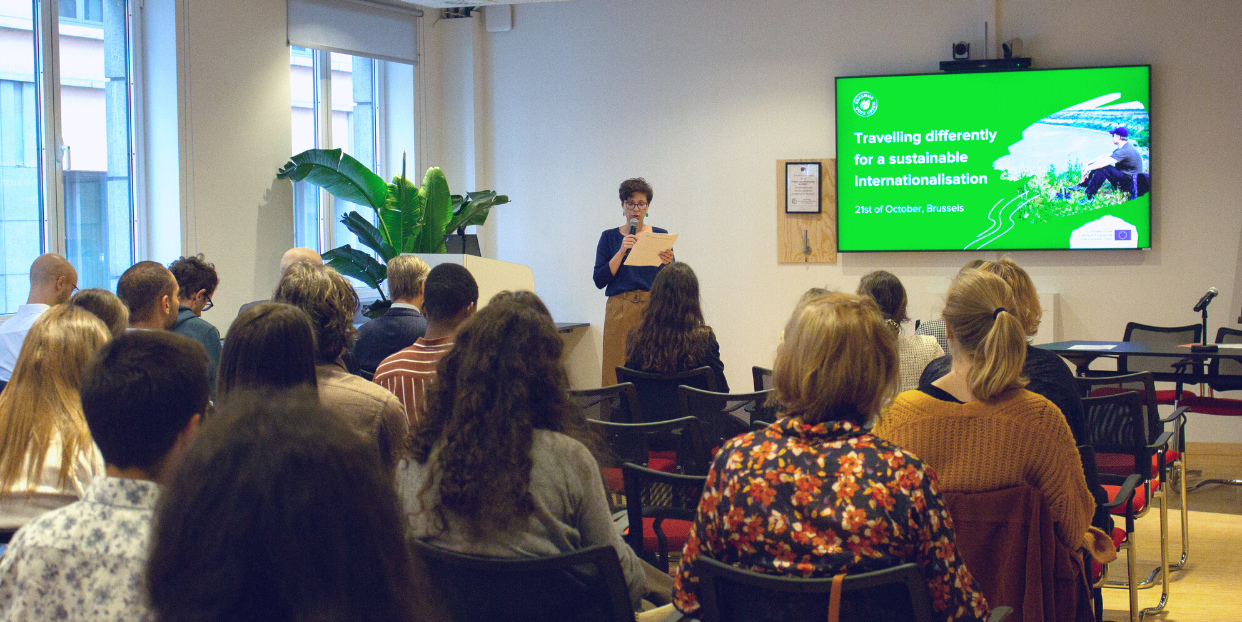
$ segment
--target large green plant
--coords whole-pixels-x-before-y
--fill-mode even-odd
[[[322,188],[337,198],[374,209],[374,223],[354,210],[342,217],[341,222],[367,247],[380,257],[382,263],[369,253],[346,244],[323,253],[324,262],[341,273],[355,278],[378,291],[381,299],[364,309],[364,313],[372,317],[382,314],[391,304],[380,285],[386,278],[386,262],[403,253],[442,253],[446,251],[445,234],[455,230],[460,233],[465,226],[483,224],[492,206],[508,202],[508,198],[493,191],[472,192],[464,196],[451,195],[446,178],[439,168],[429,168],[423,179],[421,189],[406,178],[404,157],[400,174],[389,183],[340,149],[311,149],[296,155],[277,173],[277,178],[308,182]]]

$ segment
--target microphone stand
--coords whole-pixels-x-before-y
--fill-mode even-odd
[[[1192,345],[1191,352],[1218,352],[1218,347],[1214,344],[1208,344],[1207,340],[1208,334],[1208,305],[1205,304],[1201,310],[1202,332],[1201,345]],[[1242,317],[1239,321],[1242,322]]]

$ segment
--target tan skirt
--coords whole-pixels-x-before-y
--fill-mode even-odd
[[[646,291],[630,291],[610,296],[607,301],[606,314],[603,331],[603,349],[602,386],[609,386],[617,383],[615,368],[624,364],[626,356],[625,348],[628,332],[639,325],[650,300],[650,293]]]

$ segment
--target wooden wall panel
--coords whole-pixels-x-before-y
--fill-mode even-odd
[[[835,159],[790,159],[777,161],[776,199],[778,243],[778,263],[784,264],[797,263],[837,263],[836,174]],[[787,162],[820,162],[823,177],[821,187],[822,211],[818,214],[786,214],[785,209],[785,170]],[[807,244],[810,248],[810,254],[804,252],[804,230]]]

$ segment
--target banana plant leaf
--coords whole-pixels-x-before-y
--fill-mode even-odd
[[[447,234],[467,226],[484,224],[492,207],[510,202],[506,195],[499,195],[494,191],[479,191],[469,193],[465,196],[453,195],[453,216],[445,230]]]
[[[426,198],[410,180],[403,176],[395,177],[389,187],[389,194],[384,208],[380,213],[380,217],[386,226],[392,245],[398,254],[408,252],[434,252],[417,247],[424,224]]]
[[[354,249],[348,244],[325,252],[322,256],[325,264],[343,275],[355,278],[379,292],[382,299],[387,299],[379,285],[386,278],[386,266],[377,261],[373,256],[359,249]]]
[[[384,180],[354,158],[346,154],[340,149],[312,149],[293,156],[285,166],[277,172],[277,177],[294,181],[306,181],[324,189],[336,197],[356,204],[370,206],[378,212],[384,204],[390,188]]]
[[[452,200],[446,178],[441,169],[433,167],[428,169],[423,181],[421,195],[425,197],[424,222],[422,229],[419,233],[417,247],[421,252],[438,253],[446,252],[444,237],[447,225],[452,218]]]
[[[397,250],[384,239],[382,232],[367,219],[362,216],[356,211],[352,211],[342,217],[341,222],[357,237],[359,242],[370,248],[382,257],[385,263],[401,253]]]

